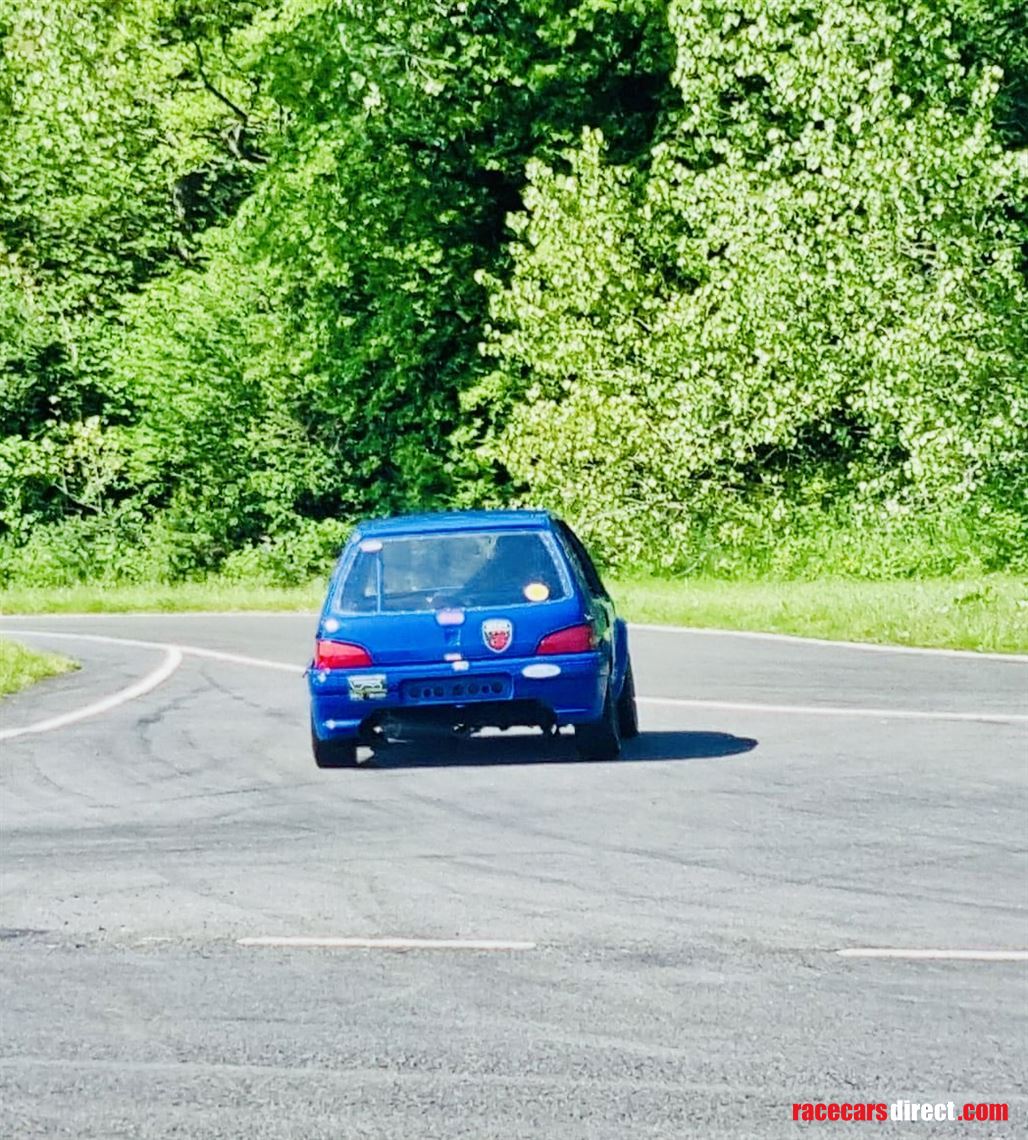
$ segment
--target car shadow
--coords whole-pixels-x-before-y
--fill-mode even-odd
[[[580,764],[684,761],[726,757],[751,751],[759,745],[757,740],[722,732],[682,731],[642,732],[636,739],[625,742],[621,757],[615,761],[583,761],[576,754],[573,735],[546,738],[538,734],[496,735],[467,738],[440,738],[390,744],[376,748],[369,759],[366,750],[362,750],[360,767],[369,769],[474,767],[566,763]]]

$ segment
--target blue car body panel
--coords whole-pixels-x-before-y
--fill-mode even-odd
[[[471,511],[416,515],[363,522],[356,527],[338,559],[318,622],[317,638],[364,648],[372,663],[355,668],[308,668],[312,729],[320,740],[352,738],[383,720],[433,716],[446,722],[581,724],[600,719],[608,686],[616,699],[623,683],[628,659],[627,628],[617,616],[591,565],[586,573],[566,528],[549,513],[538,511]],[[378,543],[429,536],[462,536],[484,532],[491,536],[507,532],[537,536],[551,556],[558,576],[550,597],[539,600],[522,599],[507,605],[462,605],[461,597],[449,595],[443,607],[390,612],[356,612],[343,606],[344,586],[362,550],[379,550]],[[597,645],[589,651],[540,655],[535,650],[547,634],[587,623],[596,631]],[[488,644],[487,627],[502,625],[506,642],[500,652]]]

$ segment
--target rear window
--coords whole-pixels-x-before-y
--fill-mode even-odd
[[[544,533],[503,531],[411,536],[363,540],[340,588],[339,609],[351,613],[431,611],[449,607],[484,607],[517,605],[565,598],[569,591],[550,541]]]

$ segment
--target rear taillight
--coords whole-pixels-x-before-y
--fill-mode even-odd
[[[362,646],[344,642],[322,639],[315,642],[315,650],[313,664],[313,669],[345,669],[366,667],[372,664],[371,656]]]
[[[595,649],[598,644],[594,628],[589,624],[580,624],[557,631],[546,636],[540,641],[536,649],[536,655],[546,655],[587,652]]]

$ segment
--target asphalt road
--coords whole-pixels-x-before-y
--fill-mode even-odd
[[[70,638],[71,633],[199,646],[299,667],[307,659],[313,619],[301,615],[3,618],[0,632],[78,657],[83,671],[45,683],[0,705],[2,821],[0,1132],[3,1137],[492,1138],[782,1137],[810,1133],[867,1135],[868,1125],[793,1123],[793,1102],[1008,1102],[1008,1124],[879,1124],[892,1136],[1024,1136],[1028,1122],[1028,963],[1021,961],[886,960],[840,957],[839,948],[1028,949],[1028,662],[865,650],[740,637],[634,630],[633,643],[644,732],[617,764],[579,764],[565,739],[545,759],[535,739],[501,737],[390,752],[364,771],[317,772],[308,752],[305,689],[298,672],[190,654],[153,690],[72,725],[13,737],[13,730],[81,708],[175,664],[161,647]],[[536,945],[523,950],[331,950],[239,946],[239,938],[302,935],[516,940]]]

